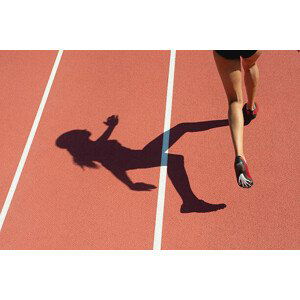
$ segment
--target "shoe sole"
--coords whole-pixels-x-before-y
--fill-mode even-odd
[[[235,169],[237,181],[238,185],[243,188],[249,188],[253,186],[253,180],[249,178],[245,175],[246,171],[246,166],[245,168],[244,162],[241,161],[241,162],[235,164]]]

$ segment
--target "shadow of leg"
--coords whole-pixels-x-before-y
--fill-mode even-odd
[[[192,191],[184,165],[184,157],[181,155],[168,154],[168,175],[176,190],[182,199],[183,203],[181,207],[181,213],[202,212],[202,213],[206,212],[210,212],[222,209],[227,206],[224,204],[209,204],[202,200],[198,199]]]
[[[175,126],[168,131],[163,133],[146,145],[142,150],[153,153],[159,153],[164,152],[180,139],[185,133],[190,132],[198,132],[208,130],[214,128],[221,127],[230,125],[227,118],[222,120],[215,120],[199,122],[191,122],[181,123]],[[168,141],[166,149],[162,149],[163,141],[164,139]]]

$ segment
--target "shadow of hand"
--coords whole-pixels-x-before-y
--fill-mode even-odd
[[[119,122],[118,115],[113,115],[109,117],[108,117],[106,121],[102,123],[106,124],[104,125],[115,127],[118,123]]]
[[[132,190],[139,191],[149,191],[156,188],[156,186],[149,184],[148,184],[141,182],[136,182],[138,183],[134,183],[131,187]]]

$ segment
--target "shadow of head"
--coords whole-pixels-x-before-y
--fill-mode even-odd
[[[77,129],[78,130],[72,130],[65,133],[59,136],[56,140],[55,145],[61,149],[65,149],[72,155],[74,163],[82,168],[86,167],[93,168],[99,168],[93,161],[93,157],[90,145],[93,142],[88,138],[92,135],[89,131],[85,130],[81,130]]]
[[[56,146],[63,149],[70,149],[78,147],[79,143],[81,145],[86,144],[90,142],[89,138],[91,135],[90,131],[84,130],[80,130],[79,129],[75,130],[69,131],[59,136],[56,140]]]

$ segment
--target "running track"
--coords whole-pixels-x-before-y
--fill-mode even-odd
[[[295,51],[265,51],[259,62],[261,78],[257,100],[260,104],[259,118],[245,128],[245,150],[255,183],[254,187],[248,190],[241,189],[236,185],[233,168],[233,151],[228,127],[216,128],[201,132],[185,134],[168,152],[184,156],[186,168],[193,191],[200,198],[211,203],[227,203],[227,208],[216,212],[180,214],[181,199],[167,177],[164,191],[163,178],[165,167],[133,170],[128,172],[133,181],[153,184],[159,188],[149,191],[131,191],[104,167],[83,170],[73,164],[70,153],[55,146],[55,139],[64,132],[74,129],[88,129],[92,134],[92,139],[99,137],[107,127],[103,123],[109,115],[119,115],[120,122],[111,137],[130,149],[140,149],[170,126],[183,122],[192,122],[225,119],[227,107],[223,89],[215,67],[211,51],[176,51],[171,61],[175,70],[173,82],[169,51],[30,51],[0,51],[1,108],[0,113],[2,123],[0,152],[2,159],[0,179],[0,206],[8,205],[8,194],[12,195],[6,215],[2,209],[1,217],[3,224],[0,234],[0,249],[153,249],[155,235],[158,249],[299,249],[300,210],[299,205],[299,133],[300,55]],[[43,98],[46,102],[15,190],[12,185],[25,146]],[[156,235],[158,198],[163,205],[161,213],[163,223],[161,239]],[[50,92],[48,96],[44,94],[47,84]],[[49,87],[49,79],[51,71],[53,82]],[[57,71],[52,68],[56,60]],[[169,113],[171,124],[166,121]]]

